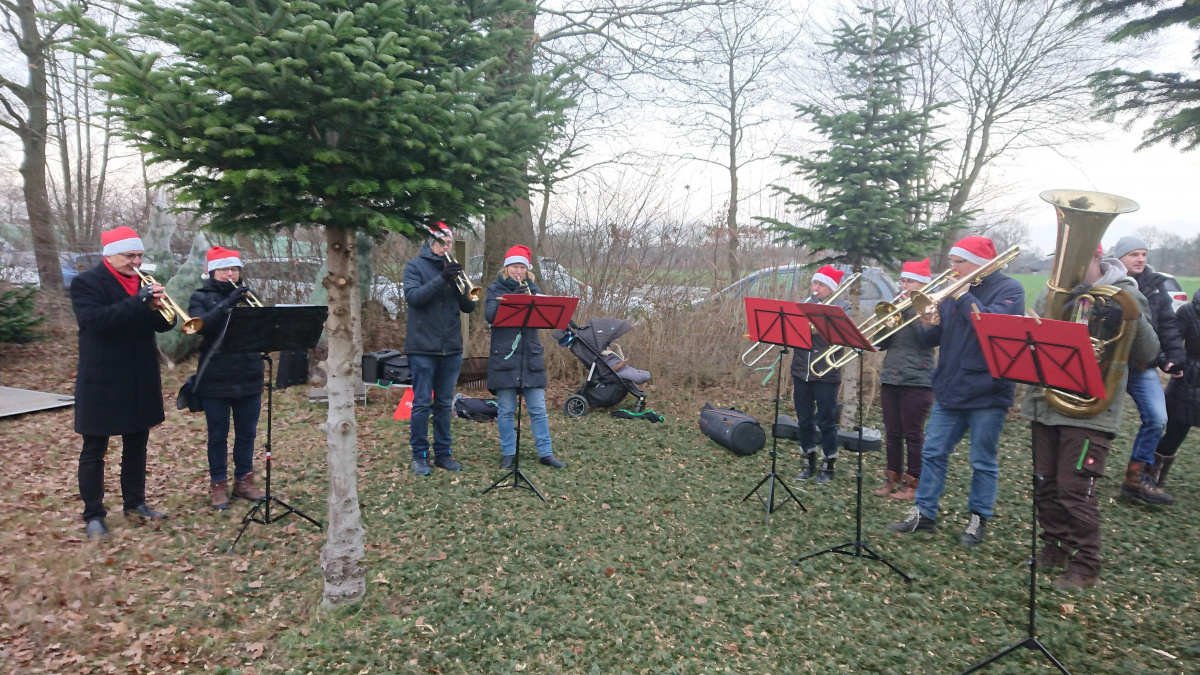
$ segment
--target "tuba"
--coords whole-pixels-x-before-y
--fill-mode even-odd
[[[1045,400],[1056,411],[1070,418],[1088,418],[1103,412],[1121,392],[1121,388],[1140,313],[1138,303],[1128,292],[1112,286],[1096,286],[1079,296],[1069,306],[1071,290],[1083,283],[1093,257],[1108,226],[1117,215],[1138,210],[1139,205],[1132,200],[1105,193],[1074,190],[1051,190],[1040,193],[1040,197],[1055,207],[1058,228],[1054,262],[1047,290],[1044,318],[1089,324],[1093,346],[1104,380],[1107,399],[1087,397],[1051,389],[1045,390]],[[1104,321],[1096,320],[1099,310],[1119,307],[1122,322],[1114,335],[1105,335]]]

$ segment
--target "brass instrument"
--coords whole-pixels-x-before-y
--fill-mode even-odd
[[[918,319],[920,315],[916,313],[905,321],[903,314],[912,306],[912,298],[902,294],[891,301],[881,301],[875,306],[874,315],[858,325],[858,329],[876,348],[885,341]],[[845,348],[840,356],[834,357],[835,349],[828,349],[812,362],[809,369],[816,377],[822,377],[834,370],[844,367],[858,357],[859,351]],[[922,288],[922,292],[928,293],[953,278],[953,270],[948,270],[935,277]]]
[[[174,324],[177,317],[183,322],[181,329],[184,334],[192,335],[198,333],[203,325],[202,319],[188,316],[186,312],[164,291],[164,295],[162,299],[163,307],[157,310],[168,322]],[[143,286],[150,286],[158,283],[153,276],[143,273],[140,269],[134,268]]]
[[[474,285],[469,278],[468,274],[465,269],[457,275],[455,281],[456,286],[460,294],[466,295],[472,301],[478,301],[482,295],[483,289]],[[448,250],[443,254],[448,263],[453,264],[457,262]]]
[[[1000,270],[1020,254],[1020,246],[1013,246],[1000,253],[996,258],[985,263],[974,271],[962,277],[956,277],[954,282],[934,292],[927,293],[922,291],[917,291],[911,294],[912,307],[916,309],[919,315],[932,324],[940,324],[940,315],[938,311],[938,307],[942,301],[966,291],[971,286],[977,285],[986,277]]]
[[[752,367],[764,357],[775,349],[778,345],[767,343],[757,342],[745,351],[741,356],[741,362],[748,367]],[[848,291],[852,284],[862,276],[861,273],[855,273],[838,285],[838,288],[828,297],[816,304],[830,304],[836,300],[839,296]],[[761,353],[757,354],[752,360],[747,361],[747,357],[754,353],[756,349],[761,349]]]
[[[1117,305],[1121,311],[1121,326],[1114,336],[1107,337],[1099,333],[1105,329],[1099,325],[1092,327],[1092,343],[1104,377],[1107,399],[1086,397],[1051,389],[1044,392],[1046,402],[1059,413],[1072,418],[1088,418],[1103,412],[1115,400],[1124,393],[1121,389],[1131,347],[1136,334],[1136,323],[1140,316],[1139,306],[1130,293],[1113,286],[1098,286],[1077,297],[1073,308],[1067,309],[1071,290],[1084,281],[1098,246],[1108,226],[1117,215],[1138,210],[1140,205],[1131,200],[1107,193],[1073,190],[1051,190],[1040,194],[1041,199],[1053,205],[1057,214],[1058,235],[1051,277],[1048,282],[1044,318],[1090,324],[1096,310]]]
[[[249,289],[247,284],[243,281],[236,284],[240,287],[246,287],[247,291],[243,298],[239,303],[240,306],[255,307],[262,307],[264,306],[260,299]]]

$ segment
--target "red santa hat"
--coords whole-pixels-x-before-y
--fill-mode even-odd
[[[210,272],[219,269],[235,267],[242,267],[242,263],[238,251],[224,248],[219,246],[214,246],[207,252],[207,271]]]
[[[102,232],[101,237],[103,256],[109,256],[136,251],[145,251],[142,241],[134,230],[124,225],[111,230]]]
[[[997,257],[997,252],[992,239],[980,236],[968,236],[955,243],[947,255],[957,256],[977,265],[982,265]]]
[[[832,290],[836,290],[844,276],[844,272],[838,270],[832,266],[828,265],[819,268],[812,278],[812,281],[824,284]]]
[[[428,227],[428,230],[433,237],[437,239],[443,239],[448,238],[453,239],[454,236],[452,230],[443,221],[439,221]]]
[[[507,250],[503,265],[505,267],[514,264],[524,264],[527,268],[531,266],[532,253],[528,247],[521,245],[516,245]]]
[[[904,262],[900,276],[901,279],[910,279],[922,283],[929,283],[931,280],[931,270],[930,259],[927,258],[922,261],[916,262]]]

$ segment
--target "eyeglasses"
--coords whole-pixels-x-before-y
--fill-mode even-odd
[[[144,256],[144,252],[130,252],[119,254],[124,257],[131,260],[142,259]]]

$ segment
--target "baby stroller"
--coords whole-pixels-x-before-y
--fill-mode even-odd
[[[642,419],[652,422],[662,422],[664,418],[654,411],[646,409],[645,394],[637,385],[620,377],[614,367],[604,358],[603,353],[610,348],[612,341],[632,330],[633,326],[627,321],[608,318],[597,318],[579,326],[571,321],[567,330],[555,330],[552,335],[559,345],[568,348],[589,370],[584,383],[565,401],[564,410],[569,417],[576,418],[583,417],[593,407],[617,407],[630,393],[638,399],[632,410],[621,409],[612,411],[611,416],[628,419]]]

